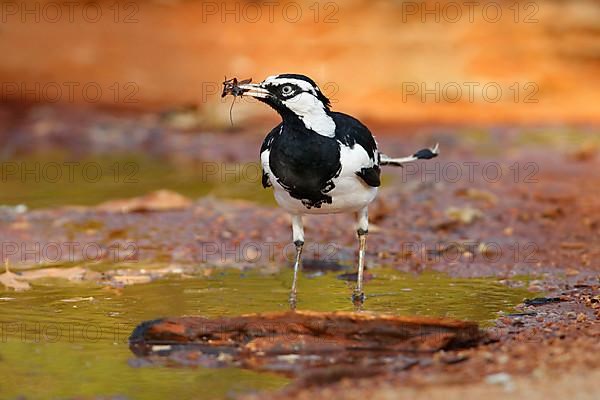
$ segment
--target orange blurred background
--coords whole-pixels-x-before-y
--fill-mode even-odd
[[[302,73],[313,77],[334,102],[334,108],[366,119],[388,123],[599,123],[600,83],[600,1],[579,0],[442,2],[376,1],[246,1],[210,2],[165,0],[137,2],[112,0],[96,2],[3,2],[0,18],[0,71],[3,103],[87,103],[95,106],[160,110],[186,106],[197,107],[200,120],[209,127],[228,126],[229,103],[220,99],[220,84],[225,76],[259,80],[276,73]],[[265,108],[243,100],[234,111],[238,118],[273,114]]]

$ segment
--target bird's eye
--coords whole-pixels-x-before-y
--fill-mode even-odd
[[[290,95],[293,91],[293,90],[292,86],[288,85],[282,87],[281,91],[283,95]]]

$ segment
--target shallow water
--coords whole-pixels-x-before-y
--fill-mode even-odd
[[[69,205],[95,205],[107,200],[140,196],[159,189],[169,189],[193,198],[209,195],[224,198],[252,200],[262,204],[275,204],[272,193],[262,188],[259,163],[224,163],[193,161],[185,162],[154,158],[139,154],[121,154],[112,156],[99,156],[74,160],[58,155],[22,158],[6,161],[0,160],[0,205],[11,205],[24,204],[31,208],[51,207]]]
[[[231,394],[257,390],[281,388],[289,382],[284,376],[232,368],[214,369],[155,366],[133,367],[131,362],[134,358],[127,347],[127,336],[140,321],[162,317],[192,314],[213,317],[246,313],[286,310],[291,270],[273,274],[232,270],[218,270],[209,276],[164,279],[147,284],[130,286],[122,289],[104,288],[88,284],[67,284],[57,281],[37,282],[31,291],[20,293],[0,291],[0,331],[2,343],[0,349],[0,375],[12,378],[0,381],[0,398],[26,397],[40,399],[121,395],[132,399],[197,398],[224,398]],[[394,314],[444,316],[477,321],[485,325],[501,311],[506,311],[529,295],[527,291],[499,284],[496,279],[455,279],[439,273],[428,272],[418,275],[399,273],[392,270],[371,270],[375,277],[366,284],[367,301],[364,309]],[[299,281],[298,308],[322,311],[353,310],[350,300],[351,284],[337,278],[337,273],[302,274]]]

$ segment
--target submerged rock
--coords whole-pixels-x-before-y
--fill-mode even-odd
[[[157,362],[167,362],[189,365],[198,359],[200,364],[218,367],[233,366],[278,372],[300,378],[308,383],[366,374],[370,375],[408,368],[432,357],[436,351],[455,348],[469,347],[478,343],[484,338],[476,323],[442,318],[407,317],[365,313],[342,312],[326,313],[307,311],[256,314],[214,319],[199,317],[175,317],[143,322],[130,335],[130,348],[135,355]],[[215,360],[207,364],[207,357]],[[336,370],[335,377],[331,375],[331,370]]]

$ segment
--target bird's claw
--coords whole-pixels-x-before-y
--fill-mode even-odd
[[[355,291],[352,295],[352,301],[355,306],[359,307],[363,305],[366,298],[364,292],[359,292]]]

